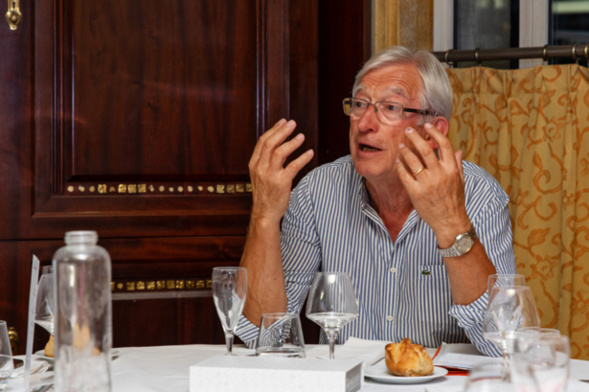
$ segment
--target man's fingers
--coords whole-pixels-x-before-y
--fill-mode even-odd
[[[409,181],[415,178],[413,176],[408,170],[403,162],[399,159],[397,159],[395,167],[398,176],[403,182],[405,184]]]
[[[285,167],[284,172],[292,179],[298,174],[300,170],[312,160],[314,153],[312,149],[308,149],[305,153],[301,154],[298,158],[292,161]]]
[[[279,148],[293,131],[294,131],[296,127],[296,123],[293,119],[287,122],[272,129],[271,133],[270,133],[263,138],[261,137],[258,143],[262,147],[260,151],[259,160],[262,162],[272,163],[271,160],[277,148]]]
[[[260,136],[252,154],[250,161],[250,166],[255,163],[259,160],[263,150],[266,145],[266,140],[279,131],[287,122],[287,120],[283,118],[274,124],[273,127],[268,130]]]
[[[420,161],[427,167],[433,167],[437,162],[437,158],[434,151],[428,142],[415,129],[411,127],[407,127],[404,132],[405,132],[405,136],[411,143],[415,151],[411,151],[419,156]],[[419,168],[414,169],[418,170]]]
[[[462,150],[458,150],[456,151],[455,152],[455,156],[457,165],[462,181],[464,181],[464,176],[463,171],[462,160],[463,154]]]
[[[440,161],[450,160],[448,159],[454,156],[454,151],[449,139],[430,123],[425,123],[424,127],[429,136],[434,140],[438,147],[438,156]]]
[[[408,147],[401,143],[399,146],[399,152],[403,159],[404,163],[404,169],[409,172],[413,174],[413,175],[420,174],[422,170],[426,168],[425,164],[416,156],[414,152],[411,151]]]
[[[301,132],[292,139],[282,144],[274,150],[274,152],[271,157],[270,165],[273,167],[282,167],[288,157],[297,149],[304,143],[305,137]]]

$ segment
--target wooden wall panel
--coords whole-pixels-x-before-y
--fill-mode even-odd
[[[119,235],[116,228],[123,226],[135,235],[157,235],[158,228],[153,228],[152,217],[177,234],[195,234],[204,230],[211,234],[243,234],[249,208],[247,163],[261,127],[258,120],[268,111],[260,93],[275,68],[283,69],[288,57],[270,60],[258,55],[258,48],[265,48],[273,39],[260,42],[260,33],[268,22],[267,3],[263,1],[200,1],[163,3],[154,0],[90,1],[80,2],[63,0],[39,4],[36,36],[37,63],[33,85],[38,113],[34,137],[38,149],[35,158],[33,215],[22,235],[47,236],[59,226],[59,218],[82,221],[80,225],[99,227],[103,236]],[[286,83],[278,83],[275,88],[286,94]],[[288,26],[282,18],[275,26]],[[276,36],[284,36],[286,31],[278,31]]]
[[[307,138],[300,151],[313,147],[317,155],[301,176],[319,163],[347,154],[347,118],[341,114],[341,100],[365,57],[370,15],[369,1],[309,0],[184,0],[165,2],[153,0],[20,0],[24,20],[16,32],[0,29],[0,153],[0,186],[4,195],[0,203],[0,319],[6,319],[25,338],[32,253],[48,265],[68,230],[97,230],[100,244],[110,252],[113,263],[113,280],[115,345],[138,345],[224,342],[206,282],[214,266],[238,264],[245,239],[251,203],[247,163],[259,135],[281,117],[295,119]],[[309,342],[316,342],[317,328],[302,316]],[[34,347],[41,349],[47,337],[39,329]]]

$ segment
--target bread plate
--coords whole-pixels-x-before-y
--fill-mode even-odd
[[[365,377],[382,383],[397,384],[410,384],[425,383],[444,376],[448,374],[448,370],[442,367],[434,366],[434,370],[432,374],[425,376],[408,377],[400,376],[396,376],[390,373],[386,367],[385,361],[381,361],[373,366],[366,366],[364,372]]]
[[[40,350],[34,353],[34,355],[40,359],[46,360],[47,361],[51,363],[54,362],[54,357],[50,357],[46,356],[44,350]],[[120,353],[118,349],[112,349],[111,352],[111,360],[115,360],[119,358]]]

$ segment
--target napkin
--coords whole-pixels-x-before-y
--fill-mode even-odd
[[[385,346],[390,342],[382,341],[367,340],[351,337],[346,341],[344,345],[336,345],[334,354],[337,359],[360,359],[368,366],[372,365],[384,358],[385,352]],[[322,345],[311,349],[306,352],[306,356],[309,358],[318,358],[325,359],[329,358],[329,350],[328,346]]]
[[[468,370],[474,366],[479,364],[492,363],[502,363],[502,358],[495,358],[486,356],[477,351],[475,347],[471,344],[452,344],[442,343],[442,345],[434,357],[433,361],[434,365],[449,368]]]
[[[30,373],[31,375],[43,373],[47,372],[52,365],[53,360],[48,360],[44,358],[40,358],[33,355],[31,358],[31,366]],[[24,365],[17,368],[13,370],[12,378],[24,377],[25,366]],[[24,359],[24,356],[21,358]]]

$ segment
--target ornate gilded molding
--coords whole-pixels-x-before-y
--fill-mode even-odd
[[[141,183],[137,184],[121,183],[113,183],[111,184],[103,183],[97,184],[71,184],[66,187],[66,193],[74,195],[143,195],[147,194],[152,195],[156,194],[177,195],[236,194],[253,192],[251,183],[225,183],[221,184],[217,183],[208,184],[157,184]]]
[[[210,278],[200,277],[199,278],[179,279],[148,279],[126,280],[115,280],[111,282],[111,291],[115,293],[154,292],[161,291],[183,291],[206,290],[210,290],[212,285]]]

